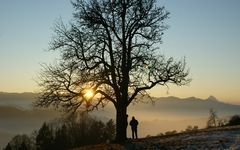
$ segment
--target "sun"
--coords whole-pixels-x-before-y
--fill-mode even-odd
[[[84,93],[85,93],[84,96],[86,99],[91,99],[94,95],[94,94],[93,90],[89,89],[86,89]]]

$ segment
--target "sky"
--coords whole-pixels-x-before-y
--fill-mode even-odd
[[[165,31],[163,38],[163,44],[161,44],[160,52],[168,57],[173,56],[176,60],[180,60],[185,57],[189,68],[192,81],[189,85],[180,87],[169,85],[169,87],[156,87],[150,91],[151,95],[156,97],[167,96],[190,97],[192,96],[202,98],[206,98],[210,95],[214,95],[216,98],[226,102],[240,104],[240,66],[240,27],[240,0],[157,0],[158,4],[164,6],[170,13],[170,18],[165,22],[169,25],[169,29]],[[0,0],[0,91],[5,92],[38,92],[38,88],[36,80],[41,68],[42,63],[54,63],[58,58],[56,53],[47,51],[53,32],[54,23],[60,18],[66,23],[71,21],[73,9],[69,0]]]

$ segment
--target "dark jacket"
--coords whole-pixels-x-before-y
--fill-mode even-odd
[[[132,119],[130,122],[130,125],[132,129],[136,129],[138,124],[138,121],[136,119]]]

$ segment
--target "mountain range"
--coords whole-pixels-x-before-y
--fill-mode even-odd
[[[216,111],[219,116],[229,116],[238,113],[240,113],[240,105],[229,104],[216,99],[214,96],[210,96],[206,99],[202,99],[193,97],[185,98],[171,97],[167,97],[153,98],[154,103],[152,104],[139,104],[130,106],[129,109],[130,110],[135,112],[136,111],[149,113],[150,112],[154,113],[157,117],[161,116],[164,118],[168,117],[170,120],[169,116],[182,117],[191,118],[208,116],[210,108]],[[163,116],[166,115],[166,117]]]

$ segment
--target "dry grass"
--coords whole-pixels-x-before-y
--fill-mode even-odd
[[[176,133],[178,134],[159,136],[144,138],[136,140],[131,140],[127,142],[123,145],[115,144],[105,144],[93,145],[72,149],[73,150],[137,150],[141,149],[154,150],[159,150],[166,149],[164,150],[172,149],[170,150],[177,149],[190,150],[194,149],[198,150],[209,149],[216,149],[216,150],[220,149],[233,150],[240,149],[240,126],[234,126],[230,127],[223,127],[207,129],[202,129],[192,132]]]

